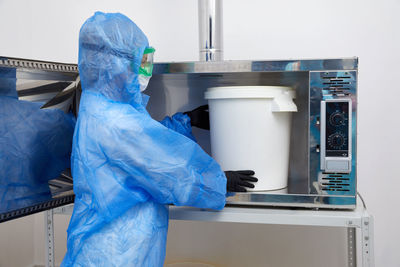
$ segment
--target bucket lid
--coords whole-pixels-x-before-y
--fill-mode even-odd
[[[271,112],[297,112],[297,107],[293,101],[295,97],[295,91],[291,87],[279,86],[231,86],[229,87],[212,87],[207,90],[205,94],[205,99],[211,100],[214,99],[272,99]]]
[[[244,98],[275,98],[281,96],[282,94],[290,96],[292,99],[295,98],[295,91],[291,87],[281,86],[225,86],[221,87],[213,87],[209,88],[205,93],[205,99],[221,99]]]

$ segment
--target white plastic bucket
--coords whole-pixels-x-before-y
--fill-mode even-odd
[[[291,87],[273,86],[237,86],[233,87],[217,87],[209,88],[205,94],[209,104],[211,147],[213,157],[221,166],[224,171],[231,170],[254,170],[258,179],[254,189],[248,191],[278,190],[287,187],[290,143],[290,133],[292,112],[297,112],[297,108],[293,100],[295,96],[295,92]]]

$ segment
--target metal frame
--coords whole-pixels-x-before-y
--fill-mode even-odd
[[[174,73],[178,74],[199,73],[213,73],[218,72],[222,73],[233,72],[274,72],[278,71],[283,72],[309,71],[344,70],[349,71],[358,69],[358,57],[350,58],[320,59],[284,60],[243,60],[207,61],[182,62],[166,63],[158,63],[154,64],[153,74],[170,74]],[[19,58],[0,56],[0,67],[4,67],[17,68],[24,71],[33,71],[32,73],[40,75],[44,78],[57,76],[57,79],[63,75],[70,80],[71,76],[77,78],[78,68],[77,64],[69,64]]]
[[[209,61],[182,62],[166,63],[158,63],[154,65],[153,75],[162,74],[179,74],[202,73],[208,73],[251,72],[287,72],[310,71],[349,71],[358,69],[358,60],[357,56],[352,58],[322,59],[285,60],[239,60]]]
[[[23,208],[0,214],[0,223],[15,219],[43,211],[55,208],[61,206],[69,204],[74,202],[75,195],[71,194],[72,195],[61,196],[42,203],[39,203],[35,205]]]
[[[348,256],[348,267],[360,266],[367,267],[374,267],[373,224],[373,218],[361,204],[354,210],[345,211],[341,210],[324,210],[292,209],[227,207],[223,211],[218,211],[186,207],[169,206],[170,220],[186,220],[235,223],[262,224],[292,225],[305,226],[343,227],[348,228],[347,236]],[[47,217],[46,238],[47,258],[46,267],[54,267],[54,235],[52,234],[53,228],[53,214],[72,214],[73,208],[73,204],[57,208],[52,211],[47,211],[46,216],[51,216],[51,218]],[[358,229],[361,235],[360,242],[360,253],[357,253],[356,233]]]

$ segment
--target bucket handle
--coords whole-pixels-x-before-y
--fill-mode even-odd
[[[289,92],[285,92],[273,98],[271,110],[273,112],[297,112],[298,110],[296,105],[293,101],[293,97]]]

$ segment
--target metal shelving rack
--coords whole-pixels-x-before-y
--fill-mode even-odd
[[[290,225],[307,226],[343,227],[347,229],[348,267],[353,267],[357,266],[370,267],[374,267],[373,226],[373,217],[369,214],[364,206],[359,204],[355,210],[324,210],[268,208],[238,207],[228,206],[222,211],[217,211],[195,208],[170,206],[170,220],[184,220],[235,223],[260,224]],[[53,214],[72,214],[73,209],[73,205],[69,205],[49,210],[45,212],[46,241],[46,267],[54,267],[54,253]],[[361,246],[358,254],[357,252],[357,246]],[[361,238],[355,238],[359,232]]]
[[[78,68],[76,64],[69,64],[8,57],[0,56],[0,68],[6,70],[7,76],[0,75],[0,83],[8,80],[9,82],[14,80],[19,100],[40,103],[47,103],[41,108],[69,108],[76,105],[75,92],[80,87],[79,82]],[[28,206],[20,205],[11,205],[12,208],[4,210],[0,213],[0,223],[8,221],[64,205],[74,202],[74,198],[72,182],[72,178],[69,170],[65,170],[60,176],[49,181],[49,189],[51,193],[47,200],[34,201],[36,196],[28,196],[32,200]],[[7,207],[10,203],[1,203]],[[25,196],[15,196],[19,198]]]

